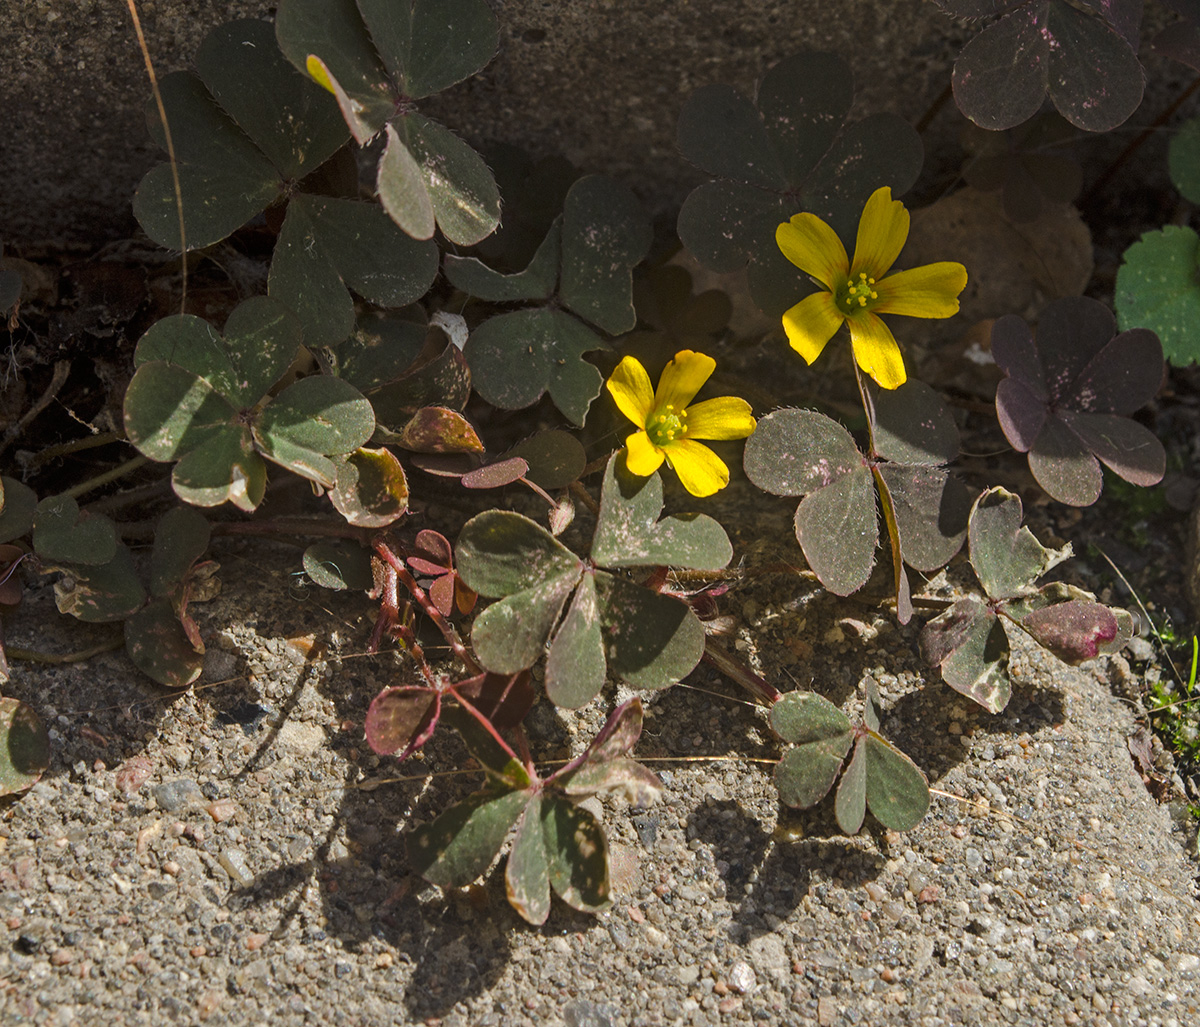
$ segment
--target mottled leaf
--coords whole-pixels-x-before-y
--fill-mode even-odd
[[[119,552],[115,524],[108,517],[81,511],[76,501],[71,496],[61,495],[47,498],[37,504],[32,523],[32,538],[34,549],[45,563],[98,566],[108,563]]]
[[[154,598],[144,607],[127,618],[124,625],[126,648],[131,659],[139,669],[160,684],[183,689],[198,679],[203,669],[203,646],[198,651],[190,639],[171,601],[166,598]]]
[[[359,527],[380,528],[396,521],[407,512],[409,493],[407,480],[402,465],[389,449],[362,447],[349,454],[333,460],[336,470],[335,483],[329,494],[333,505],[349,524]]]
[[[431,822],[414,829],[407,834],[407,850],[412,869],[432,883],[445,888],[462,887],[470,883],[486,870],[498,853],[508,833],[527,803],[528,797],[524,792],[490,788],[476,793],[451,807]]]
[[[622,451],[610,458],[605,472],[601,498],[601,508],[592,547],[592,556],[601,566],[613,568],[663,565],[702,570],[718,570],[727,566],[733,554],[732,547],[723,528],[711,516],[695,514],[659,518],[663,508],[662,481],[657,474],[642,478],[632,475],[625,466],[625,457]]]
[[[808,808],[819,802],[830,790],[851,744],[852,739],[849,719],[835,706],[823,697],[811,692],[793,692],[785,695],[772,706],[770,717],[771,728],[784,740],[796,746],[787,752],[776,767],[774,778],[782,803],[795,808]]]
[[[28,789],[38,782],[50,764],[50,740],[45,726],[32,707],[14,698],[0,698],[0,796],[15,795]]]
[[[471,335],[465,350],[476,390],[488,402],[502,409],[514,410],[530,406],[548,391],[557,408],[575,424],[582,425],[591,402],[599,395],[603,381],[600,371],[582,359],[585,353],[607,347],[601,338],[573,317],[561,311],[550,309],[531,309],[500,314],[483,323]]]

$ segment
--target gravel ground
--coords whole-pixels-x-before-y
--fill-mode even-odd
[[[359,725],[370,697],[399,674],[393,657],[360,657],[372,613],[364,599],[299,588],[286,575],[296,557],[218,540],[225,593],[198,612],[210,643],[205,676],[193,691],[170,696],[138,676],[120,651],[64,667],[19,666],[6,692],[36,704],[54,730],[53,769],[0,818],[0,1020],[7,1024],[292,1024],[601,1025],[796,1023],[1185,1025],[1197,1022],[1200,999],[1200,908],[1185,837],[1145,789],[1127,753],[1138,673],[1123,656],[1072,671],[1036,651],[1016,655],[1014,699],[1005,714],[991,718],[925,675],[914,653],[915,627],[901,628],[869,606],[838,601],[790,575],[754,577],[727,598],[740,655],[767,675],[854,705],[857,685],[868,675],[878,682],[887,712],[884,727],[926,771],[936,792],[930,813],[914,832],[841,838],[825,806],[808,815],[780,811],[768,774],[777,751],[760,712],[704,666],[683,686],[653,697],[638,754],[663,777],[664,796],[648,811],[606,805],[617,901],[595,919],[557,905],[543,929],[528,928],[508,907],[496,874],[483,886],[448,895],[409,874],[399,835],[475,785],[478,777],[442,774],[463,765],[455,738],[435,739],[424,758],[398,768],[366,750]],[[102,630],[59,620],[43,585],[7,625],[10,644],[52,652],[81,648],[106,636]],[[734,545],[751,566],[796,557],[785,504],[757,501]],[[577,750],[601,722],[599,709],[566,716],[542,704],[532,712],[531,735],[546,760]]]

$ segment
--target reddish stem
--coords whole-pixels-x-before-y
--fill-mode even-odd
[[[378,556],[384,561],[387,567],[406,588],[424,612],[437,626],[451,649],[472,675],[483,674],[484,670],[479,665],[462,642],[453,626],[436,607],[403,563],[392,551],[384,541],[378,539],[373,542],[373,547]]]

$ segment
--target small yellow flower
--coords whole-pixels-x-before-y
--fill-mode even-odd
[[[941,262],[887,274],[907,240],[910,217],[902,202],[892,200],[890,188],[877,189],[867,201],[859,223],[853,262],[849,259],[842,242],[830,226],[814,215],[802,212],[777,227],[776,240],[784,256],[826,289],[804,299],[783,314],[783,325],[791,346],[811,365],[844,321],[849,325],[854,357],[859,366],[883,388],[895,389],[907,380],[903,360],[892,332],[878,315],[886,313],[937,319],[953,316],[959,309],[958,297],[968,281],[966,269],[957,262]]]
[[[696,497],[710,496],[728,484],[730,470],[714,452],[696,440],[729,440],[751,436],[757,424],[745,399],[726,396],[687,406],[712,373],[717,363],[708,356],[688,350],[678,352],[663,372],[656,392],[642,363],[630,356],[624,357],[606,384],[620,411],[641,429],[626,438],[626,465],[633,474],[645,477],[655,473],[664,460],[675,470],[685,488]]]

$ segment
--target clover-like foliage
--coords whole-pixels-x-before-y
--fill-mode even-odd
[[[652,241],[651,226],[635,197],[623,185],[595,174],[577,180],[567,192],[562,211],[523,271],[504,275],[474,258],[447,256],[444,270],[452,285],[490,303],[523,304],[527,306],[489,318],[473,331],[465,348],[477,392],[491,404],[507,410],[529,406],[547,392],[560,411],[581,426],[591,403],[599,394],[603,380],[598,370],[582,358],[585,353],[606,347],[606,342],[589,324],[614,335],[634,328],[637,319],[632,300],[632,268],[646,255]]]
[[[369,745],[379,754],[395,753],[398,760],[403,760],[419,749],[432,737],[439,722],[444,698],[456,699],[460,704],[467,702],[498,731],[510,730],[520,724],[536,700],[536,695],[529,682],[529,674],[524,671],[514,675],[500,675],[484,672],[459,683],[437,678],[431,683],[388,687],[380,692],[372,702],[366,717],[365,734]]]
[[[984,191],[1001,191],[1004,213],[1016,224],[1037,220],[1047,203],[1060,205],[1073,201],[1081,188],[1082,172],[1080,164],[1065,148],[1078,132],[1058,115],[1046,114],[1005,132],[988,131],[968,122],[962,134],[963,143],[970,155],[962,170],[964,180],[971,186]]]
[[[627,472],[621,453],[610,459],[605,473],[599,518],[589,560],[582,560],[534,522],[516,513],[494,510],[476,516],[463,527],[456,548],[457,570],[468,587],[485,597],[500,598],[476,618],[471,638],[480,662],[490,670],[508,675],[535,664],[550,640],[545,676],[546,695],[557,705],[574,709],[587,703],[602,689],[607,671],[638,688],[659,689],[678,682],[696,666],[704,651],[704,626],[684,601],[639,585],[612,570],[665,565],[714,571],[727,565],[733,550],[721,525],[704,515],[659,517],[663,506],[661,479],[656,475],[640,480]]]
[[[1107,131],[1126,121],[1142,100],[1144,74],[1136,55],[1143,0],[1020,0],[936,0],[945,11],[964,19],[1001,15],[966,45],[956,61],[953,76],[954,97],[961,111],[982,128],[998,130],[1014,127],[1035,115],[1048,95],[1058,111],[1072,124],[1089,132]]]
[[[299,353],[301,333],[296,317],[274,299],[259,297],[242,302],[229,316],[222,336],[206,321],[192,315],[176,315],[159,321],[140,338],[134,357],[137,369],[125,395],[125,426],[129,440],[145,456],[161,462],[176,461],[171,481],[178,496],[193,505],[212,506],[228,501],[247,512],[256,508],[264,495],[268,459],[332,491],[345,479],[347,461],[371,436],[375,426],[370,403],[346,381],[324,374],[300,379],[273,396],[269,394]]]
[[[925,659],[940,668],[944,681],[994,714],[1004,709],[1012,693],[1008,667],[1011,633],[1019,628],[1064,662],[1075,664],[1118,650],[1132,637],[1133,623],[1129,613],[1102,605],[1090,593],[1059,582],[1036,588],[1036,579],[1070,555],[1070,545],[1059,551],[1046,550],[1022,523],[1023,510],[1020,498],[999,487],[984,491],[972,509],[968,534],[970,562],[986,595],[963,598],[924,626],[919,641]]]
[[[829,53],[807,52],[783,60],[766,72],[753,102],[728,85],[714,84],[699,88],[685,103],[678,121],[678,144],[684,157],[717,180],[696,188],[684,203],[677,222],[680,239],[702,264],[716,272],[733,272],[748,266],[751,295],[765,313],[778,317],[812,286],[783,255],[775,242],[776,227],[800,211],[810,211],[829,223],[852,248],[862,205],[877,188],[888,185],[899,196],[915,182],[922,163],[922,143],[913,128],[892,113],[873,114],[857,122],[848,122],[854,91],[850,68],[839,58]]]
[[[616,709],[585,752],[546,779],[539,779],[531,765],[524,765],[504,741],[459,707],[447,711],[488,778],[487,786],[408,834],[408,856],[415,870],[431,882],[446,888],[468,885],[489,867],[512,832],[505,877],[509,902],[526,921],[536,925],[544,923],[550,913],[552,892],[577,911],[600,912],[612,903],[607,842],[601,824],[579,801],[594,795],[621,793],[640,808],[655,800],[661,787],[655,775],[627,755],[642,732],[642,706],[636,698]]]
[[[1165,357],[1173,366],[1186,366],[1200,360],[1200,255],[1200,235],[1190,227],[1169,225],[1158,231],[1147,232],[1124,252],[1117,276],[1114,303],[1121,329],[1146,328],[1155,333],[1160,340]]]
[[[288,201],[271,267],[269,291],[302,317],[308,344],[331,343],[347,337],[353,325],[353,302],[349,289],[382,306],[403,306],[424,295],[437,273],[437,246],[409,238],[374,204],[347,197],[317,195],[314,173],[341,149],[349,137],[335,102],[325,91],[292,68],[278,49],[270,24],[246,19],[216,28],[206,38],[197,55],[197,73],[179,72],[164,77],[160,87],[177,157],[187,248],[204,248],[224,238],[275,203]],[[144,178],[134,199],[134,212],[146,233],[163,247],[182,248],[175,186],[169,163],[155,166]],[[151,134],[162,147],[166,145],[157,107],[153,102],[146,111]]]
[[[498,22],[485,0],[284,0],[277,13],[276,32],[280,48],[297,68],[309,73],[332,92],[355,140],[362,145],[383,131],[387,142],[377,170],[377,188],[382,205],[394,222],[414,239],[429,240],[437,227],[453,243],[470,246],[490,234],[500,221],[500,201],[496,183],[481,157],[448,129],[418,112],[415,103],[475,74],[494,57],[498,44]]]
[[[1153,433],[1128,417],[1157,394],[1163,375],[1162,347],[1153,332],[1138,328],[1117,334],[1115,318],[1103,304],[1087,298],[1069,297],[1055,301],[1042,312],[1035,337],[1021,317],[1009,314],[994,323],[991,352],[1006,377],[997,385],[996,408],[1001,427],[1013,448],[1029,454],[1030,469],[1041,487],[1058,501],[1081,507],[1095,502],[1102,489],[1101,462],[1129,482],[1145,487],[1161,481],[1165,468],[1165,450]]]
[[[930,803],[927,779],[913,761],[880,734],[878,694],[873,684],[868,685],[863,724],[853,728],[848,717],[828,700],[814,692],[793,692],[785,694],[771,707],[770,724],[778,736],[794,745],[777,764],[773,777],[784,805],[805,810],[817,804],[827,795],[841,772],[842,776],[835,800],[835,814],[842,831],[852,835],[861,829],[867,809],[886,828],[897,831],[911,830],[924,817]],[[853,745],[848,765],[844,762]]]
[[[824,586],[837,595],[847,595],[864,586],[874,565],[879,535],[875,495],[878,489],[893,555],[899,617],[906,623],[912,611],[907,578],[901,562],[926,573],[946,564],[963,544],[970,501],[963,484],[941,466],[958,455],[959,431],[941,398],[926,384],[912,380],[898,389],[873,393],[869,454],[862,454],[852,436],[834,420],[813,411],[786,408],[763,417],[745,449],[744,469],[753,484],[772,494],[804,497],[795,512],[795,533],[808,562]]]
[[[184,688],[200,676],[205,649],[198,628],[187,610],[190,602],[211,599],[219,587],[213,562],[199,562],[208,545],[210,530],[207,520],[196,511],[186,507],[173,509],[158,522],[149,564],[149,589],[136,570],[130,549],[117,539],[114,523],[106,517],[81,511],[73,497],[55,496],[40,501],[32,518],[32,543],[43,570],[64,573],[54,586],[57,609],[86,622],[124,622],[126,650],[136,666],[160,684]]]

